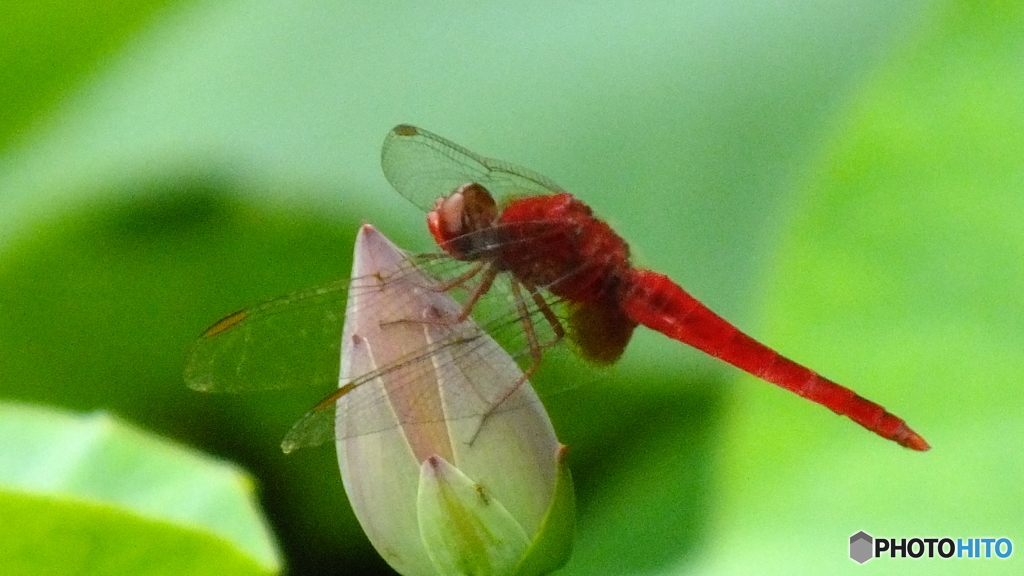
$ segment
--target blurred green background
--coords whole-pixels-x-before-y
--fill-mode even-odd
[[[407,249],[430,248],[421,213],[389,188],[378,167],[379,144],[393,124],[413,122],[479,152],[539,170],[581,197],[630,241],[639,264],[667,273],[712,307],[770,345],[878,402],[909,421],[934,447],[921,455],[877,439],[846,420],[651,333],[639,333],[620,365],[550,402],[557,432],[569,449],[579,495],[579,536],[566,574],[1022,573],[1020,551],[1006,560],[875,560],[859,567],[847,558],[848,537],[859,530],[888,537],[1007,537],[1023,547],[1024,407],[1024,6],[1020,1],[889,1],[500,3],[112,1],[3,4],[0,18],[0,397],[87,412],[102,408],[141,427],[238,463],[256,477],[258,495],[292,574],[388,573],[350,516],[330,446],[281,455],[277,441],[323,390],[227,397],[202,395],[184,388],[180,370],[187,346],[207,325],[234,309],[347,274],[357,224],[370,221]]]

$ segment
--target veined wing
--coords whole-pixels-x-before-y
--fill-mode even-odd
[[[474,307],[474,317],[480,322],[446,323],[442,318],[455,318],[462,307],[451,295],[463,297],[471,285],[442,292],[436,286],[466,270],[466,264],[432,254],[406,258],[378,272],[301,291],[231,314],[208,329],[192,346],[184,368],[187,385],[200,391],[233,392],[312,386],[336,390],[292,427],[282,446],[286,451],[335,439],[334,417],[336,401],[344,395],[345,435],[363,435],[429,417],[407,408],[398,419],[387,414],[398,397],[408,406],[421,405],[432,392],[422,382],[458,382],[446,386],[449,419],[477,418],[501,408],[494,407],[516,382],[506,362],[528,361],[529,349],[523,334],[522,311],[510,305],[500,283]],[[358,295],[363,308],[374,309],[372,324],[360,330],[379,332],[376,345],[420,332],[419,343],[401,345],[385,360],[379,354],[372,366],[364,362],[363,371],[351,371],[338,389],[344,321]],[[443,303],[429,304],[442,320],[423,318],[424,297],[448,299]],[[483,326],[513,352],[514,360],[478,326]],[[536,304],[528,301],[525,313],[537,317],[541,316]],[[550,338],[550,328],[538,323],[540,338]],[[381,387],[385,380],[390,387],[388,395]]]
[[[470,320],[455,324],[425,320],[381,325],[376,337],[344,338],[351,343],[342,359],[342,386],[299,419],[281,442],[286,454],[302,447],[379,432],[399,426],[423,426],[443,421],[460,430],[458,441],[470,442],[490,414],[521,408],[538,401],[532,391],[520,393],[516,388],[523,372],[517,361],[527,356],[519,318],[506,315],[504,322],[491,322],[491,328],[510,335],[520,343],[513,346],[515,357],[507,352],[485,331]],[[438,318],[452,318],[459,310],[448,307]],[[418,341],[407,351],[397,341],[408,344],[413,340]],[[445,296],[441,292],[429,296]]]
[[[393,128],[385,138],[382,148],[381,164],[385,176],[397,191],[425,211],[429,211],[437,198],[450,194],[457,187],[470,182],[480,183],[498,198],[510,195],[534,195],[561,192],[562,188],[549,178],[523,167],[499,160],[484,157],[429,131],[403,123]]]
[[[428,255],[407,256],[403,263],[382,274],[339,280],[327,284],[298,291],[231,314],[212,325],[192,345],[185,360],[184,377],[189,388],[205,392],[236,392],[312,387],[335,388],[338,384],[342,330],[350,291],[378,291],[390,281],[401,281],[408,287],[410,274],[419,277],[419,281],[437,286],[465,272],[469,265],[441,255]],[[503,283],[499,282],[474,308],[474,315],[486,329],[494,331],[503,342],[513,339],[520,323]],[[392,297],[391,308],[400,307],[408,296]],[[462,296],[466,290],[457,288],[450,293]]]
[[[229,315],[212,326],[193,343],[185,362],[184,375],[188,387],[205,392],[233,392],[280,389],[304,386],[337,386],[340,343],[349,280],[345,279],[290,294]]]
[[[518,392],[524,374],[514,359],[472,319],[456,321],[464,305],[452,297],[451,290],[439,291],[436,279],[417,269],[409,271],[396,247],[369,226],[364,227],[357,242],[353,273],[368,278],[386,278],[372,290],[353,290],[348,302],[348,316],[342,338],[341,387],[298,421],[281,444],[285,452],[307,445],[383,431],[399,426],[429,428],[442,421],[461,430],[461,441],[470,441],[490,413],[522,408],[536,400],[535,395]],[[514,310],[497,306],[483,324],[504,337],[512,350],[524,350],[521,315],[538,313],[536,304],[529,308]]]
[[[349,279],[342,279],[320,286],[309,288],[244,309],[225,317],[206,330],[191,346],[185,363],[184,376],[188,387],[205,392],[235,392],[284,389],[311,386],[338,387],[341,336],[350,292],[374,291],[390,279],[380,275]],[[407,256],[401,267],[392,270],[390,274],[396,277],[408,274],[426,274],[438,282],[465,269],[466,265],[448,258],[437,258],[433,255]]]

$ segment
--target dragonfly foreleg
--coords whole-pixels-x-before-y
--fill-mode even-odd
[[[491,288],[498,274],[497,270],[482,263],[475,265],[472,269],[449,281],[442,284],[431,286],[430,289],[439,292],[444,292],[463,284],[482,272],[482,279],[469,295],[458,314],[453,317],[440,314],[437,310],[434,318],[410,319],[398,319],[380,323],[381,326],[413,322],[445,326],[451,326],[459,324],[469,318],[475,305]]]
[[[445,282],[431,286],[430,289],[439,292],[446,292],[456,287],[461,286],[471,279],[479,274],[487,264],[483,262],[476,262],[470,269],[456,277]]]
[[[481,265],[482,277],[480,282],[466,300],[461,311],[458,316],[454,319],[454,323],[459,323],[470,317],[473,308],[476,304],[491,288],[499,272],[496,268],[489,266]]]

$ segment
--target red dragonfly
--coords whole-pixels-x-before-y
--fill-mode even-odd
[[[595,364],[609,364],[619,359],[638,325],[646,326],[846,416],[874,433],[917,451],[929,450],[928,443],[902,420],[877,404],[783,356],[744,333],[691,296],[666,276],[631,265],[628,244],[586,205],[546,177],[519,166],[481,156],[428,131],[409,125],[394,127],[383,143],[382,164],[385,176],[398,192],[428,212],[427,225],[439,247],[450,257],[469,264],[462,272],[437,279],[438,290],[464,290],[462,309],[450,321],[454,324],[464,322],[493,290],[499,277],[505,279],[516,307],[515,321],[500,319],[502,327],[519,323],[524,341],[524,354],[530,359],[520,380],[504,384],[491,409],[495,408],[535,371],[545,351],[557,341],[568,337],[581,357]],[[248,322],[271,322],[281,307],[312,302],[341,289],[341,285],[316,289],[231,315],[213,326],[198,342],[185,373],[195,389],[230,389],[234,386],[217,384],[213,375],[215,362],[231,344],[218,344],[235,338],[223,336]],[[380,374],[369,374],[343,386],[323,401],[297,426],[300,443],[326,439],[329,433],[309,433],[320,412],[327,412],[339,397]],[[464,345],[468,339],[461,337],[451,341]],[[317,315],[316,308],[298,306]],[[491,193],[503,199],[500,206]]]

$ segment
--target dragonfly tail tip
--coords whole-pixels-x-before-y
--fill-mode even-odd
[[[897,441],[901,445],[916,451],[922,451],[922,452],[930,450],[930,445],[918,434],[906,427],[906,434],[901,434]]]

